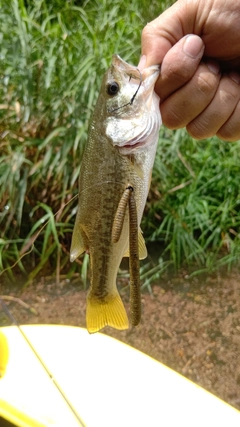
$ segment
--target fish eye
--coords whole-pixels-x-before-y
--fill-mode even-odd
[[[107,93],[112,96],[116,95],[119,91],[120,88],[118,83],[115,81],[111,82],[107,85]]]

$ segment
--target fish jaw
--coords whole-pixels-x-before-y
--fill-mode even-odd
[[[129,77],[140,81],[141,80],[144,85],[145,91],[149,90],[150,91],[151,91],[155,84],[160,72],[160,68],[158,65],[154,65],[146,68],[141,69],[126,62],[119,56],[119,55],[115,54],[112,57],[112,67],[115,67],[121,73],[125,73],[129,82]],[[132,84],[136,86],[136,83]]]
[[[159,107],[159,98],[154,91],[154,86],[159,74],[159,66],[153,66],[146,68],[141,71],[136,67],[130,65],[121,59],[118,55],[114,55],[110,69],[106,76],[106,86],[115,81],[119,86],[119,93],[107,101],[107,117],[105,122],[106,130],[106,135],[112,140],[112,144],[118,148],[120,153],[124,155],[134,154],[137,151],[149,149],[154,146],[154,155],[160,127],[161,123],[161,119]]]

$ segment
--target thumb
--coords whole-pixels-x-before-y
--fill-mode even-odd
[[[145,26],[142,32],[142,55],[146,55],[146,67],[157,64],[161,64],[164,57],[171,48],[174,45],[184,36],[188,34],[193,33],[194,21],[196,14],[196,10],[194,10],[194,2],[188,2],[188,8],[186,8],[186,2],[179,0],[157,18]]]

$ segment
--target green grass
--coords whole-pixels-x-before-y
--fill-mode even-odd
[[[151,241],[160,240],[164,245],[163,257],[167,255],[175,267],[179,268],[184,263],[195,267],[198,273],[202,271],[212,271],[221,266],[226,265],[230,266],[239,261],[240,251],[240,189],[239,185],[240,167],[240,142],[232,143],[226,143],[216,138],[200,141],[196,141],[189,137],[185,130],[171,131],[162,128],[153,174],[152,187],[144,221],[144,229]]]
[[[66,205],[77,192],[77,183],[82,155],[87,137],[88,122],[95,103],[103,73],[110,64],[112,54],[117,52],[126,60],[137,63],[140,55],[140,39],[143,26],[166,7],[167,2],[152,1],[150,7],[147,1],[135,2],[115,0],[111,2],[103,1],[77,1],[15,0],[9,1],[3,0],[0,12],[1,27],[0,32],[1,51],[0,72],[0,135],[0,269],[2,270],[12,265],[24,254],[30,250],[31,244],[44,223],[49,222],[39,235],[30,254],[19,262],[15,271],[21,270],[30,280],[44,268],[70,271],[69,275],[77,268],[77,264],[68,264],[70,242],[77,201]],[[13,279],[13,272],[8,269],[8,273]],[[53,218],[55,212],[59,213]]]
[[[70,277],[79,267],[79,263],[69,264],[69,250],[77,203],[76,199],[71,202],[71,198],[77,195],[77,183],[82,154],[87,137],[89,119],[95,103],[103,73],[108,68],[113,53],[118,53],[127,61],[137,65],[140,54],[141,31],[145,24],[154,18],[172,2],[166,1],[88,1],[3,0],[0,12],[1,25],[0,32],[1,51],[0,58],[0,270],[6,269],[20,259],[16,267],[7,271],[12,281],[19,271],[24,275],[28,285],[38,274],[55,271],[57,278],[63,271]],[[143,222],[144,233],[150,241],[160,241],[165,249],[159,256],[159,263],[153,267],[150,263],[142,268],[142,276],[146,287],[170,265],[178,268],[185,263],[196,268],[209,271],[226,264],[230,266],[238,260],[240,250],[239,240],[240,200],[238,180],[240,169],[240,143],[229,144],[215,139],[198,142],[192,140],[184,130],[171,132],[163,128],[161,132],[150,194]],[[81,276],[85,286],[87,279],[87,260],[83,258]],[[37,235],[33,250],[29,252]]]

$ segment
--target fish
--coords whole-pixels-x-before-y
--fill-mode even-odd
[[[79,178],[79,201],[70,249],[70,261],[72,262],[84,253],[88,253],[90,258],[90,286],[87,297],[86,316],[86,326],[89,333],[97,332],[107,325],[119,330],[129,329],[128,317],[116,285],[117,274],[122,258],[130,256],[130,298],[131,324],[137,324],[140,320],[140,314],[135,312],[140,310],[140,299],[139,280],[134,280],[135,275],[139,274],[138,259],[143,259],[148,255],[140,225],[151,181],[152,169],[155,157],[161,123],[158,95],[154,91],[154,86],[159,74],[159,66],[156,65],[141,69],[126,62],[114,53],[111,65],[104,74],[98,98],[89,125],[88,137],[81,164]]]

